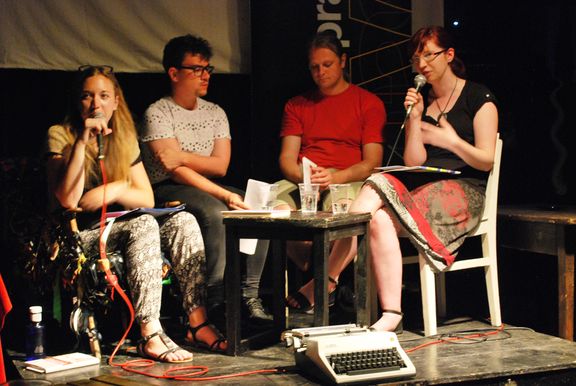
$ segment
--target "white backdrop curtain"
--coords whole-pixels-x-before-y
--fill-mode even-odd
[[[110,64],[119,72],[162,72],[161,59],[164,45],[172,37],[189,33],[204,37],[211,43],[214,53],[212,64],[216,66],[218,72],[231,73],[248,73],[250,66],[250,51],[249,1],[243,0],[0,0],[0,68],[15,68],[49,70],[75,70],[80,64]]]

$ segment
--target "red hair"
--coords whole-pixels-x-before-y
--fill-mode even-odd
[[[444,49],[454,48],[454,42],[452,37],[443,27],[437,26],[430,26],[421,28],[413,34],[408,44],[408,54],[410,58],[415,54],[421,52],[429,41],[432,41],[441,48]],[[464,78],[466,74],[464,63],[455,55],[453,61],[449,63],[450,66],[455,75],[459,77]]]

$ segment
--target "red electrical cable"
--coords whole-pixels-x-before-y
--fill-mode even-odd
[[[111,291],[112,291],[111,297],[113,298],[115,290],[120,295],[126,304],[130,312],[130,320],[127,328],[124,334],[116,346],[108,360],[108,364],[111,366],[120,366],[113,363],[113,359],[117,352],[124,342],[131,328],[134,321],[134,310],[130,300],[126,294],[120,286],[116,275],[110,271],[110,266],[106,252],[106,242],[102,237],[104,232],[106,221],[106,214],[107,210],[106,195],[107,179],[105,165],[103,159],[99,159],[103,185],[103,201],[101,213],[100,224],[99,250],[100,256],[100,267],[104,270],[105,276]]]
[[[503,324],[493,331],[485,333],[478,333],[457,337],[450,337],[439,339],[419,345],[410,349],[406,349],[405,352],[408,353],[413,352],[422,348],[433,345],[438,344],[445,343],[462,340],[487,337],[491,335],[495,335],[498,334],[504,330],[504,324]]]

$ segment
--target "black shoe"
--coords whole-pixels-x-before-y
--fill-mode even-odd
[[[262,300],[259,298],[243,298],[243,307],[244,305],[243,315],[245,315],[250,322],[257,324],[262,324],[271,323],[273,320],[273,316],[265,310],[262,304]]]
[[[304,296],[302,292],[298,291],[289,295],[286,299],[287,306],[292,309],[302,313],[310,314],[310,315],[314,314],[314,305],[312,305],[308,299]],[[339,285],[338,281],[333,278],[328,276],[329,281],[335,284],[335,288],[328,294],[328,308],[332,307],[336,303],[336,299],[339,292]],[[296,303],[296,306],[293,306],[289,303]],[[290,299],[294,300],[296,302],[290,302]]]

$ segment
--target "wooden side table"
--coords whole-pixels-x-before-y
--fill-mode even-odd
[[[548,210],[522,206],[500,206],[498,210],[498,242],[499,246],[549,255],[556,256],[558,268],[558,300],[559,314],[558,329],[560,337],[570,340],[574,340],[574,306],[575,284],[575,261],[576,231],[576,208],[561,208],[554,210]]]
[[[327,290],[328,274],[327,265],[331,241],[342,238],[358,236],[358,254],[355,266],[355,280],[357,323],[367,325],[370,321],[370,296],[368,292],[372,287],[368,273],[369,253],[367,238],[371,216],[370,213],[334,215],[330,212],[319,212],[314,215],[303,215],[297,211],[292,211],[289,217],[275,218],[265,215],[244,215],[240,214],[224,215],[223,221],[226,228],[226,299],[228,355],[236,355],[248,348],[249,340],[241,341],[241,261],[239,249],[239,239],[246,238],[271,239],[272,252],[268,257],[273,259],[272,266],[274,328],[269,331],[274,341],[278,341],[282,332],[287,328],[286,321],[285,296],[286,240],[313,241],[313,255],[312,259],[315,284],[314,326],[328,325],[329,321],[328,294]]]

